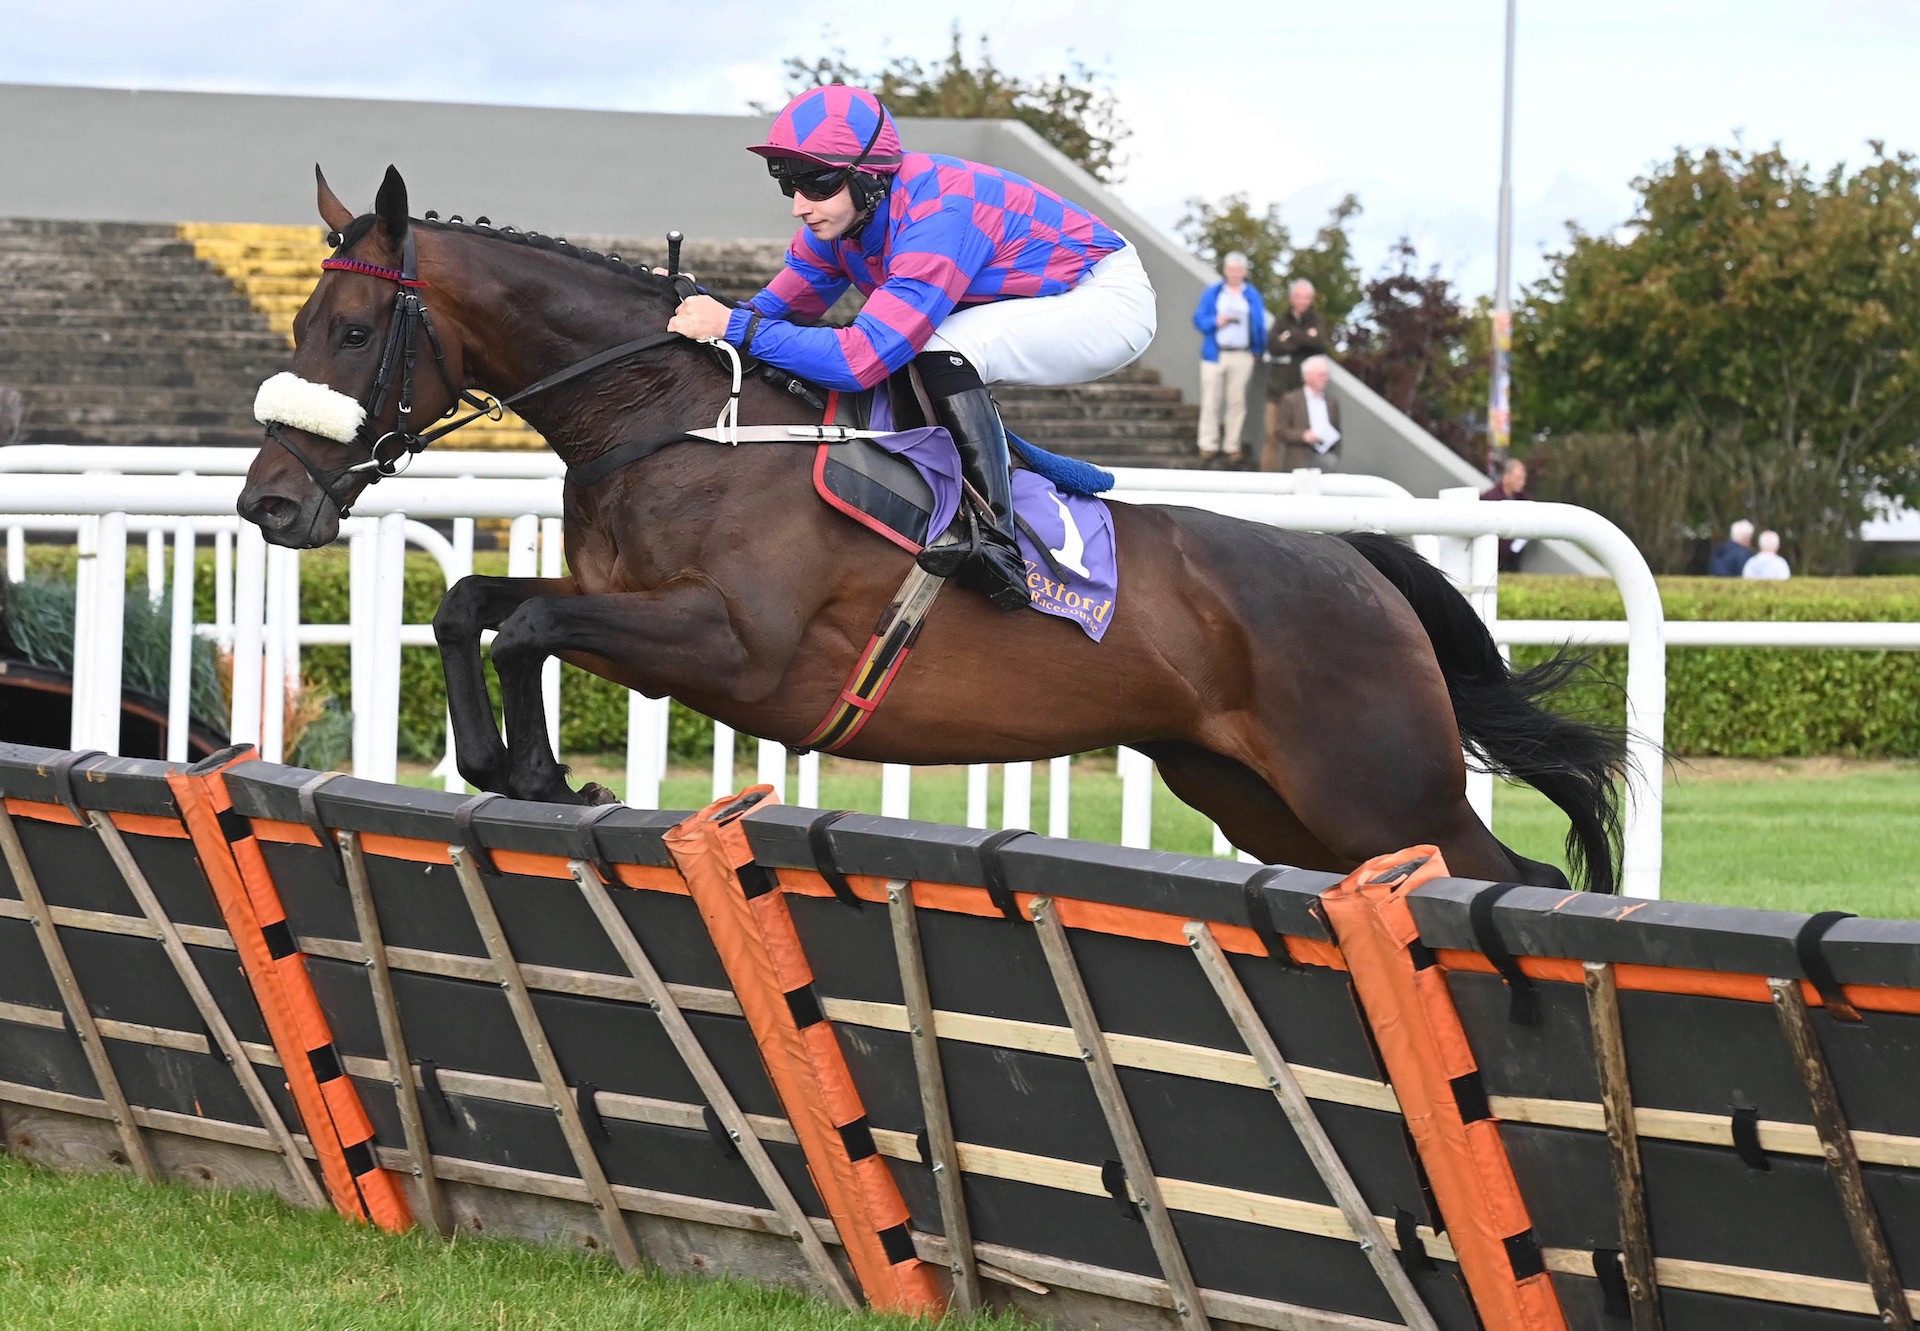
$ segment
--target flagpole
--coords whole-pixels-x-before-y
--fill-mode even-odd
[[[1490,448],[1504,453],[1511,445],[1510,377],[1511,337],[1512,158],[1516,16],[1517,0],[1507,0],[1506,9],[1502,148],[1498,212],[1497,269],[1492,332],[1492,353],[1488,417]]]

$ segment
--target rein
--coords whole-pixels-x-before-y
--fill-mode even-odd
[[[386,339],[360,430],[353,442],[368,449],[368,460],[336,468],[322,468],[276,424],[267,425],[265,434],[299,461],[342,518],[350,516],[350,503],[339,492],[350,477],[366,474],[368,486],[402,471],[405,461],[435,441],[482,418],[500,420],[510,407],[618,361],[685,340],[681,334],[663,331],[637,338],[591,355],[502,399],[457,388],[447,368],[443,347],[420,292],[428,284],[418,277],[415,239],[410,229],[402,243],[402,268],[396,269],[338,255],[322,261],[322,270],[351,272],[391,282],[398,288]],[[442,423],[418,432],[405,428],[412,411],[417,344],[423,336],[442,381],[454,399]],[[732,378],[729,397],[716,428],[737,435],[743,369],[738,351],[722,340],[712,344],[731,366]],[[374,437],[376,423],[395,387],[397,373],[399,394],[394,428]],[[700,290],[690,276],[670,273],[676,295],[682,300]],[[672,266],[677,269],[678,232],[669,244]],[[472,409],[467,415],[453,418],[463,403]],[[388,442],[398,440],[400,448],[386,452]]]

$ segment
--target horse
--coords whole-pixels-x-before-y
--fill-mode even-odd
[[[1564,874],[1503,846],[1468,804],[1465,757],[1541,791],[1568,816],[1567,856],[1592,891],[1617,890],[1618,790],[1626,765],[1623,731],[1544,706],[1584,663],[1567,655],[1514,672],[1464,598],[1405,544],[1376,535],[1295,533],[1183,506],[1112,504],[1122,600],[1102,643],[1063,619],[993,608],[982,596],[948,589],[882,706],[842,752],[853,758],[920,765],[1036,760],[1124,745],[1148,755],[1174,794],[1213,820],[1236,848],[1266,863],[1344,872],[1375,855],[1430,842],[1460,876],[1567,887]],[[434,619],[460,775],[479,791],[575,804],[612,798],[595,786],[573,791],[551,748],[540,695],[541,666],[552,655],[653,698],[665,695],[748,734],[799,746],[832,705],[913,556],[846,522],[811,494],[812,448],[686,441],[564,489],[565,575],[553,578],[465,577],[449,590]],[[353,500],[393,464],[396,440],[413,447],[478,387],[505,400],[666,322],[685,285],[641,266],[510,228],[409,216],[405,180],[389,166],[371,212],[355,216],[316,170],[319,213],[338,248],[295,322],[291,374],[360,401],[368,417],[353,442],[277,425],[251,463],[237,510],[275,544],[305,549],[330,543]],[[709,426],[734,390],[742,424],[820,422],[821,410],[758,376],[736,387],[712,349],[663,333],[515,406],[573,472],[629,439]],[[480,635],[491,628],[506,736],[488,700]],[[394,346],[404,342],[407,382],[394,394]],[[399,328],[409,294],[422,312]]]

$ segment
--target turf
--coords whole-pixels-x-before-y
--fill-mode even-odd
[[[848,1313],[817,1299],[727,1280],[622,1273],[607,1259],[491,1238],[448,1242],[423,1234],[391,1235],[320,1213],[298,1211],[262,1195],[199,1191],[178,1185],[146,1186],[123,1176],[58,1176],[0,1154],[0,1325],[8,1331],[259,1331],[445,1331],[635,1331],[640,1328],[674,1328],[678,1331],[884,1331],[926,1326],[905,1318]],[[985,1317],[943,1325],[984,1328],[1028,1325]]]
[[[1805,912],[1836,910],[1881,917],[1920,917],[1920,861],[1912,852],[1920,843],[1920,764],[1741,764],[1734,775],[1682,766],[1667,780],[1662,895],[1667,899]],[[1530,789],[1505,789],[1497,797],[1495,823],[1503,839],[1521,853],[1543,859],[1556,858],[1566,825],[1556,810]]]

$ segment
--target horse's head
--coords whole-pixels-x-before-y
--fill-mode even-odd
[[[462,385],[464,347],[444,309],[437,324],[427,311],[434,302],[421,277],[420,256],[409,224],[406,185],[391,165],[378,192],[373,212],[357,217],[339,201],[316,166],[319,211],[335,250],[313,292],[295,319],[292,367],[262,384],[254,410],[269,438],[251,465],[237,507],[240,515],[259,526],[267,541],[299,549],[325,545],[337,536],[341,519],[368,484],[390,470],[418,445],[417,433],[453,406]]]

